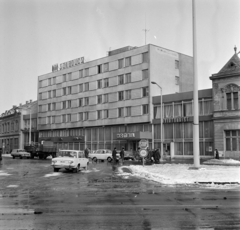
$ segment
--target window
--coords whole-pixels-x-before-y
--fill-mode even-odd
[[[126,107],[126,117],[132,116],[131,115],[131,107]]]
[[[42,112],[42,105],[39,105],[39,112]]]
[[[63,88],[62,89],[62,95],[66,95],[66,87],[65,87]]]
[[[131,57],[126,57],[125,60],[125,67],[131,66]]]
[[[79,92],[83,92],[83,84],[79,84]]]
[[[109,114],[108,110],[104,110],[103,113],[103,115],[105,119],[109,117],[109,115],[107,114]]]
[[[240,130],[227,130],[226,132],[225,130],[226,146],[226,151],[239,151],[240,149]]]
[[[71,122],[71,114],[67,114],[66,116],[66,120],[67,122]]]
[[[125,76],[125,82],[127,83],[131,83],[131,73],[127,73]]]
[[[118,108],[118,117],[124,117],[124,108]]]
[[[97,71],[98,75],[100,73],[102,73],[102,65],[98,65],[97,67]]]
[[[126,100],[130,100],[131,98],[131,90],[126,90],[125,93]]]
[[[63,101],[62,104],[62,109],[66,109],[66,101]]]
[[[177,60],[175,60],[175,69],[179,69],[179,61]]]
[[[104,94],[103,97],[103,103],[108,103],[108,94]]]
[[[53,84],[56,84],[56,77],[53,77]]]
[[[53,97],[56,97],[56,90],[53,90],[52,93]]]
[[[143,89],[142,87],[142,97],[146,97],[149,96],[149,91],[148,87],[144,87]]]
[[[84,102],[85,106],[89,105],[89,98],[87,96],[85,99],[85,104]]]
[[[238,109],[238,92],[229,92],[231,93],[226,93],[227,101],[227,110]]]
[[[65,123],[66,121],[66,115],[64,115],[66,114],[62,115],[62,122]]]
[[[71,100],[68,100],[67,103],[67,108],[71,108]]]
[[[63,77],[63,82],[66,82],[66,74],[64,74]]]
[[[100,104],[102,103],[102,95],[98,95],[97,98],[97,103]]]
[[[124,100],[124,93],[125,92],[121,91],[119,92],[118,93],[118,100],[120,101]]]
[[[48,98],[51,98],[51,91],[48,91]]]
[[[42,93],[39,93],[39,99],[42,100]]]
[[[52,85],[51,84],[51,78],[49,78],[48,81],[48,86]]]
[[[109,70],[109,63],[105,63],[104,66],[104,72],[110,71]]]
[[[147,68],[146,70],[143,70],[142,73],[142,79],[145,80],[143,79],[148,79],[149,76]]]
[[[79,121],[83,121],[83,112],[80,112],[78,115],[78,119]]]
[[[177,76],[175,76],[175,85],[179,85],[179,77]]]
[[[68,88],[68,94],[71,94],[72,93],[72,89],[70,85]]]
[[[52,116],[52,124],[55,124],[55,116]]]
[[[106,78],[104,80],[104,88],[110,87],[109,86],[109,80],[110,79]]]
[[[124,63],[123,65],[124,61],[124,59],[119,59],[118,62],[118,68],[120,69],[124,67]]]
[[[119,85],[124,84],[124,75],[119,75],[118,78],[118,83]]]
[[[52,109],[53,111],[56,110],[56,103],[54,103],[56,102],[52,103]]]
[[[79,78],[82,78],[83,76],[83,70],[79,70]]]
[[[146,52],[142,54],[142,57],[143,63],[148,63],[148,53]]]
[[[83,71],[85,72],[85,77],[89,76],[89,68],[87,68]]]
[[[89,113],[88,112],[84,112],[84,120],[88,120],[89,118]]]
[[[102,119],[102,112],[103,111],[99,110],[97,112],[97,119]]]
[[[82,107],[83,105],[83,98],[80,98],[79,101],[79,107]]]
[[[234,109],[238,109],[238,92],[233,92],[233,107]]]
[[[89,83],[88,82],[84,84],[85,86],[85,91],[89,91]]]
[[[51,111],[51,103],[49,103],[48,106],[48,111]]]
[[[149,110],[148,105],[149,104],[146,104],[142,106],[142,109],[143,115],[146,114],[148,114],[149,111],[147,110]]]
[[[100,89],[102,88],[102,80],[98,80],[97,83],[97,88]]]
[[[68,73],[68,81],[71,81],[72,77],[72,73]]]

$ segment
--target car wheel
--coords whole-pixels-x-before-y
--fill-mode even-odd
[[[54,172],[58,172],[59,170],[59,168],[54,168]]]
[[[22,156],[20,156],[20,159],[22,159]]]
[[[12,156],[13,159],[15,159],[15,156]]]
[[[80,170],[80,165],[78,165],[77,168],[75,168],[74,167],[73,172],[78,173]]]
[[[97,162],[97,158],[95,157],[91,159],[93,160],[91,161]]]
[[[107,159],[108,162],[111,162],[112,160],[111,156],[110,158],[109,156]]]

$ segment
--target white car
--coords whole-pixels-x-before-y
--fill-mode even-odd
[[[69,171],[71,170],[72,171],[77,173],[81,168],[87,169],[87,167],[89,163],[89,159],[87,158],[85,158],[84,151],[78,150],[59,150],[59,152],[57,152],[56,156],[57,157],[52,159],[52,163],[51,165],[53,166],[54,172],[58,172],[59,170],[64,168],[65,169]]]
[[[26,158],[30,158],[31,156],[31,154],[27,152],[23,149],[13,149],[11,153],[12,158],[14,159],[15,157],[19,157],[21,159],[25,157]]]
[[[99,150],[95,150],[90,153],[89,152],[89,157],[93,160],[91,161],[104,160],[108,160],[106,161],[111,162],[113,160],[112,157],[112,150],[106,149],[97,149]],[[119,154],[117,154],[117,158],[119,158]]]

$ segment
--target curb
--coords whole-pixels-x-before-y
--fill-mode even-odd
[[[232,184],[237,185],[235,184],[240,185],[240,183],[238,182],[193,182],[196,184],[214,184],[223,185],[228,184]]]

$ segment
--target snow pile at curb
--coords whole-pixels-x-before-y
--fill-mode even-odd
[[[240,167],[240,161],[232,159],[213,159],[203,162],[203,164],[209,164],[214,165],[212,164],[216,165],[214,164],[219,165],[239,165]]]
[[[153,181],[165,184],[192,184],[205,182],[208,183],[214,182],[220,183],[224,183],[228,182],[235,183],[240,183],[240,168],[235,166],[211,166],[207,165],[201,166],[200,170],[190,170],[189,168],[193,166],[188,164],[162,164],[158,165],[144,166],[139,166],[133,165],[120,167],[119,171],[120,175],[123,173],[123,169],[126,168],[130,169],[132,173],[131,175]],[[123,174],[126,175],[126,173]]]

